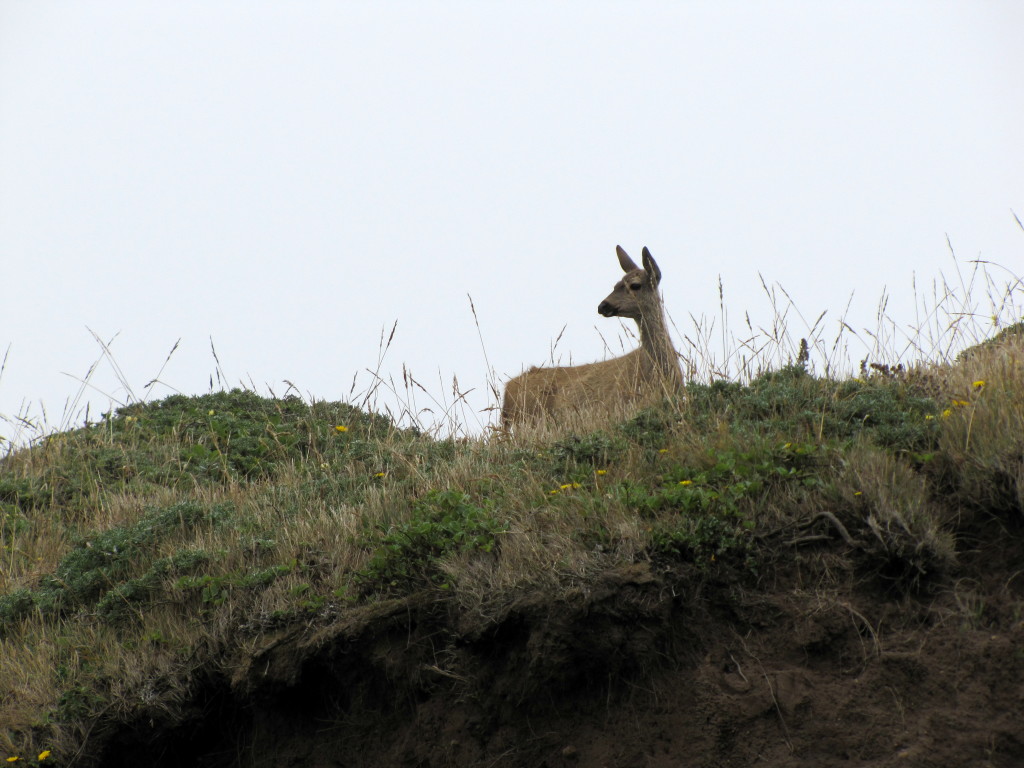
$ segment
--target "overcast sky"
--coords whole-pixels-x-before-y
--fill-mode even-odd
[[[595,312],[619,276],[616,243],[635,255],[647,244],[662,267],[664,300],[682,335],[694,337],[693,318],[720,333],[719,278],[733,331],[772,322],[762,283],[781,285],[808,323],[824,312],[830,336],[843,316],[856,331],[874,328],[878,301],[888,291],[888,313],[899,325],[915,324],[913,290],[978,257],[1001,265],[999,274],[1024,273],[1024,235],[1010,211],[1024,218],[1024,4],[1017,2],[427,2],[91,1],[87,3],[0,0],[0,361],[0,436],[15,437],[18,414],[60,428],[69,401],[98,413],[131,396],[108,361],[99,362],[86,397],[76,402],[79,381],[103,353],[88,329],[104,339],[136,398],[207,392],[216,369],[210,338],[228,382],[283,394],[292,382],[303,397],[336,400],[369,387],[382,336],[398,326],[379,373],[401,380],[404,365],[439,400],[449,399],[452,376],[470,393],[464,418],[470,431],[489,421],[488,363],[499,381],[529,365],[556,359],[584,363],[618,351],[624,326]],[[791,334],[807,330],[790,314]],[[482,345],[467,296],[475,305]]]

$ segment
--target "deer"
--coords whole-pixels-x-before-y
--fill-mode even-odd
[[[505,388],[501,416],[502,427],[508,429],[520,424],[562,420],[566,416],[596,407],[604,410],[683,395],[683,380],[676,351],[669,334],[659,291],[662,273],[647,247],[642,250],[642,268],[637,266],[621,245],[615,248],[624,277],[614,285],[612,292],[598,305],[598,313],[605,317],[620,317],[634,319],[639,328],[640,346],[625,355],[604,361],[565,367],[532,367],[508,381]]]

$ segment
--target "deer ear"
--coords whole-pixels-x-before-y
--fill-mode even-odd
[[[624,272],[627,273],[639,269],[622,247],[617,245],[616,250],[620,264]]]
[[[642,260],[645,270],[650,277],[654,285],[660,284],[661,278],[661,271],[646,245],[642,252]]]

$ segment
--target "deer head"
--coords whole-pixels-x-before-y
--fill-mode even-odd
[[[620,245],[616,249],[621,267],[626,274],[623,279],[616,283],[611,294],[599,304],[598,312],[605,317],[629,317],[639,322],[643,316],[657,310],[659,306],[659,299],[657,291],[661,278],[660,270],[647,247],[643,247],[642,258],[643,268],[638,267]]]

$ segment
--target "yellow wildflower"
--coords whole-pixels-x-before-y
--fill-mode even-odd
[[[603,476],[603,475],[607,474],[607,470],[602,469],[598,469],[595,474],[599,476]]]
[[[386,472],[382,471],[380,472],[375,473],[374,477],[381,478],[385,477],[386,476]]]
[[[968,401],[962,400],[958,400],[954,399],[951,404],[955,407],[963,407],[969,405]]]
[[[857,491],[852,495],[857,496],[863,495],[861,491]]]
[[[11,756],[6,759],[7,764],[8,763],[13,763],[21,760],[22,759],[18,756]]]
[[[659,454],[664,454],[668,452],[668,449],[662,448],[664,449],[659,449]]]
[[[216,411],[212,409],[208,411],[208,416],[214,416],[216,412],[214,412]]]
[[[972,386],[977,389],[980,388],[984,387],[987,383],[983,380],[978,380],[973,382]]]
[[[685,486],[692,485],[693,481],[691,480],[684,480],[679,482],[679,485]]]
[[[928,414],[924,416],[925,420],[934,420],[934,415],[930,414]]]
[[[554,495],[558,493],[559,493],[559,489],[556,488],[549,491],[549,494]]]
[[[941,417],[945,419],[949,417],[952,413],[951,409],[947,408],[942,412]]]
[[[45,761],[50,755],[52,750],[44,750],[39,754],[37,759],[40,761]]]
[[[348,431],[348,427],[344,425],[336,425],[334,428],[337,432],[342,433],[346,432]]]

